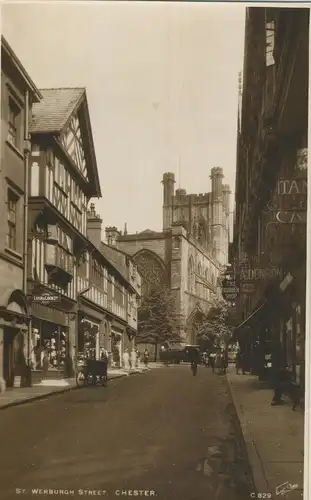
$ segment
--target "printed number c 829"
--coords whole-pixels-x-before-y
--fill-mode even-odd
[[[272,494],[270,493],[262,493],[258,492],[260,493],[251,493],[250,496],[253,499],[263,500],[264,499],[270,499],[272,498]]]

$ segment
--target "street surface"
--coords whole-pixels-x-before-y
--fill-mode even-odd
[[[105,388],[95,387],[84,388],[31,403],[6,409],[0,412],[0,498],[4,500],[57,496],[57,498],[157,498],[164,500],[248,500],[253,489],[239,429],[224,377],[210,372],[206,367],[199,367],[197,376],[193,377],[188,365],[158,368],[147,373],[113,381]]]

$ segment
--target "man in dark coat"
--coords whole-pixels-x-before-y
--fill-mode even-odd
[[[275,342],[272,351],[272,378],[274,393],[271,405],[274,406],[283,404],[285,402],[282,400],[283,390],[283,385],[285,378],[285,371],[283,361],[283,356],[282,347],[280,342]]]

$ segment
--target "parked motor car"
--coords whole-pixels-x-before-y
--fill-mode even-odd
[[[160,361],[176,364],[178,364],[182,361],[184,361],[186,356],[185,353],[184,348],[184,344],[178,343],[174,343],[174,344],[163,346],[161,346],[160,353],[159,358],[160,356]]]

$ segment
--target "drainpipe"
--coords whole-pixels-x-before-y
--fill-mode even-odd
[[[24,130],[24,199],[23,242],[23,292],[26,298],[27,296],[27,280],[28,258],[28,209],[29,187],[29,156],[31,148],[29,134],[29,92],[27,89],[25,96]],[[31,318],[31,309],[29,312],[29,320],[27,336],[27,352],[28,382],[31,386],[30,373],[30,338],[32,329]]]

